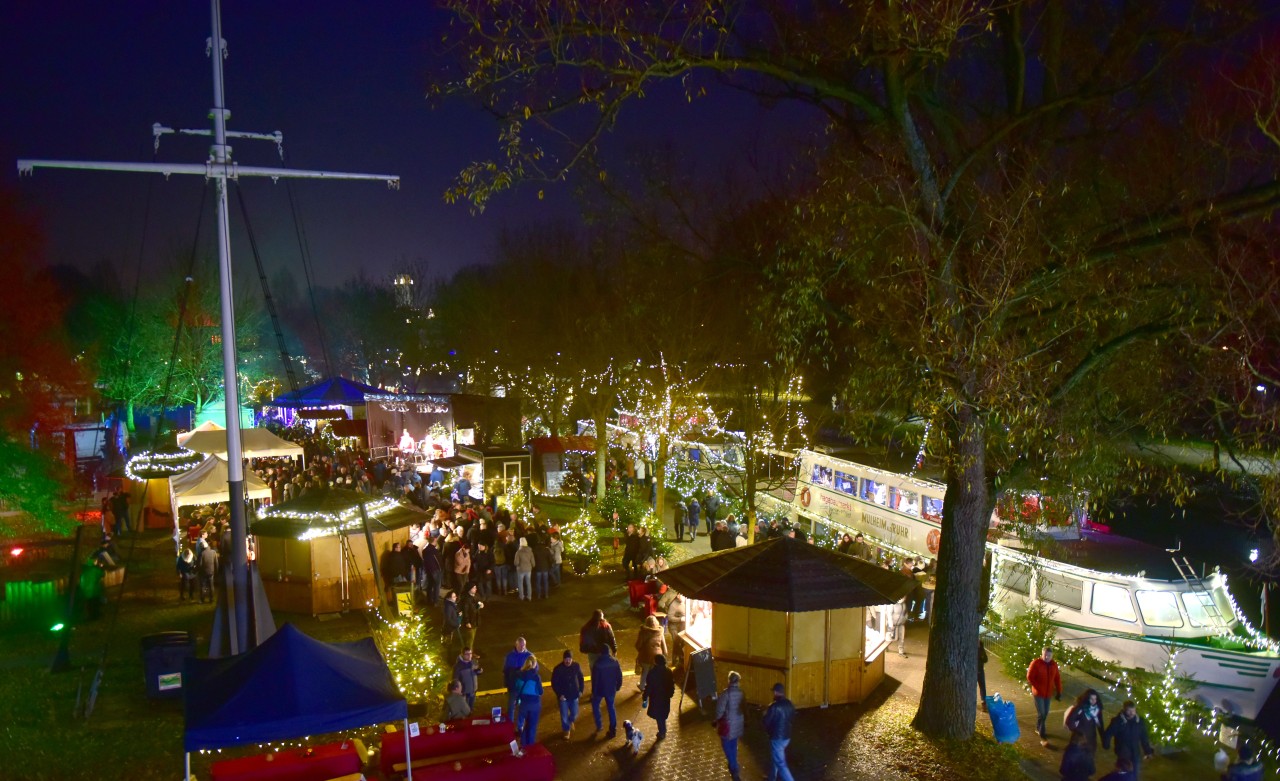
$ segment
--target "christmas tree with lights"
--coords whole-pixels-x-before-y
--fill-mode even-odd
[[[590,513],[584,508],[575,519],[561,526],[560,531],[565,547],[565,551],[576,573],[583,574],[593,565],[598,564],[602,556],[596,527],[592,524]]]

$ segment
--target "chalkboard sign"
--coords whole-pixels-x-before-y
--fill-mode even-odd
[[[694,674],[696,688],[699,700],[717,695],[717,684],[714,666],[714,660],[709,649],[703,649],[690,655],[691,668]]]

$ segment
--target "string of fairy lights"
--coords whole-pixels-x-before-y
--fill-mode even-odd
[[[334,535],[344,531],[354,530],[362,524],[359,505],[357,505],[337,513],[317,511],[308,513],[295,510],[282,505],[267,508],[262,513],[262,519],[296,520],[307,524],[308,528],[299,535],[299,541],[306,541],[314,538]],[[368,499],[364,504],[366,515],[371,519],[377,518],[403,506],[398,500],[391,498]]]
[[[205,454],[181,447],[174,451],[144,451],[130,458],[125,467],[125,473],[131,480],[140,481],[151,479],[172,477],[189,471],[202,462],[206,458]]]

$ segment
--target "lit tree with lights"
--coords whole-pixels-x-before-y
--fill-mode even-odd
[[[1165,391],[1215,329],[1213,260],[1219,238],[1241,224],[1261,225],[1280,201],[1273,151],[1248,159],[1200,137],[1193,126],[1170,122],[1225,86],[1207,51],[1241,50],[1271,23],[1265,3],[1169,7],[1147,3],[935,3],[927,5],[818,3],[799,8],[751,0],[701,0],[686,6],[613,0],[474,3],[450,0],[460,69],[437,89],[476,96],[501,119],[499,160],[478,161],[462,172],[450,196],[478,206],[521,181],[556,182],[603,159],[593,154],[628,102],[666,82],[681,84],[689,101],[726,85],[827,115],[818,187],[776,216],[790,224],[787,240],[761,247],[773,277],[779,347],[823,366],[843,367],[838,400],[859,414],[924,417],[936,433],[928,454],[942,466],[947,486],[935,616],[916,727],[931,736],[966,739],[974,734],[979,582],[986,527],[998,490],[1017,476],[1070,472],[1113,481],[1126,465],[1114,455],[1115,436],[1165,437],[1183,412]]]

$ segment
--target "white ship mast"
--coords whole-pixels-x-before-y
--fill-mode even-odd
[[[205,45],[212,64],[213,97],[214,105],[210,112],[213,142],[208,159],[203,164],[70,161],[21,159],[17,163],[19,174],[31,174],[37,168],[52,168],[150,173],[168,176],[175,174],[196,175],[214,180],[217,191],[217,227],[220,281],[221,319],[226,418],[228,477],[232,546],[230,557],[232,592],[228,601],[231,654],[248,651],[252,643],[249,622],[249,601],[250,585],[247,564],[247,528],[245,512],[244,471],[240,431],[236,342],[232,289],[227,182],[243,177],[367,180],[381,181],[398,190],[400,180],[397,175],[350,173],[237,165],[231,158],[232,149],[226,144],[228,136],[282,142],[281,133],[228,132],[226,126],[229,115],[224,96],[223,58],[227,56],[226,42],[223,38],[219,0],[211,0],[212,35]],[[154,128],[157,145],[161,134],[176,132],[157,124]],[[178,130],[183,135],[210,135],[206,130]]]

